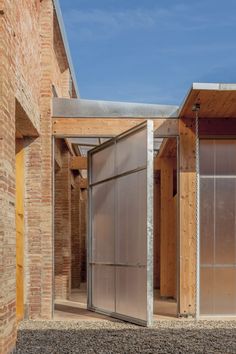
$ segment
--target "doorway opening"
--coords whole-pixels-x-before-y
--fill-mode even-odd
[[[54,319],[68,319],[73,318],[90,319],[97,316],[88,316],[87,312],[87,203],[87,152],[110,138],[89,138],[80,137],[76,138],[61,138],[54,139],[54,184],[54,269]]]
[[[76,315],[87,316],[87,307],[92,311],[141,324],[150,324],[154,316],[177,317],[177,259],[178,159],[177,137],[156,138],[150,120],[114,138],[106,137],[84,137],[61,139],[55,139],[54,146],[55,169],[54,182],[54,259],[55,263],[54,282],[54,300],[56,317],[62,319],[68,317],[62,313],[70,313],[70,318]],[[78,157],[86,159],[86,166],[76,164]],[[60,311],[62,316],[58,316]]]
[[[177,137],[159,138],[154,138],[154,228],[154,307],[154,315],[160,316],[177,317],[177,263],[178,235],[177,233],[178,213],[178,144]]]

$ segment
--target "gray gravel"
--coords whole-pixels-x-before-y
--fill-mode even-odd
[[[166,353],[215,353],[236,353],[236,321],[202,321],[196,322],[192,320],[176,320],[174,321],[161,321],[155,322],[153,327],[149,329],[121,322],[99,321],[95,322],[81,321],[23,321],[20,325],[18,333],[17,349],[16,353],[26,354],[30,353],[39,354],[66,354],[75,353],[88,354],[92,353],[101,354]]]

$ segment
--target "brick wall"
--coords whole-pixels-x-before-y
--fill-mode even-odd
[[[24,0],[0,0],[0,98],[1,102],[0,111],[0,285],[0,353],[8,353],[14,348],[16,336],[16,317],[15,312],[16,294],[15,259],[16,254],[15,213],[15,136],[24,138],[25,150],[25,205],[24,264],[25,294],[24,303],[25,316],[29,318],[52,318],[53,270],[52,210],[52,174],[51,109],[52,85],[55,85],[59,96],[68,97],[70,76],[66,57],[53,7],[52,0],[36,0],[32,1]]]
[[[80,206],[80,214],[79,212],[80,218],[80,245],[81,245],[80,249],[81,269],[81,282],[86,282],[87,280],[87,246],[86,242],[87,228],[87,190],[85,189],[81,191]]]
[[[71,194],[71,234],[72,252],[71,257],[72,255],[71,283],[72,289],[80,288],[81,274],[81,259],[80,229],[80,196],[79,179],[78,175],[75,179],[75,183],[72,189]]]
[[[55,176],[55,200],[54,219],[55,223],[54,230],[54,237],[55,271],[55,298],[68,299],[70,295],[71,287],[71,173],[69,168],[70,154],[64,142],[61,143],[61,161],[62,163],[61,168],[56,171]]]
[[[14,80],[9,80],[9,76],[13,76],[13,68],[15,59],[14,55],[9,61],[11,57],[14,39],[9,23],[13,12],[13,8],[10,3],[1,1],[0,4],[0,63],[0,160],[0,353],[6,353],[14,348],[15,343],[16,333],[15,306],[16,301],[15,294],[16,290],[15,277],[15,187],[15,107],[14,90],[15,84]]]

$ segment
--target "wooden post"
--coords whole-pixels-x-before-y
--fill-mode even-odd
[[[159,290],[160,286],[160,238],[161,222],[160,224],[161,216],[161,194],[160,187],[161,189],[160,180],[160,171],[154,171],[154,224],[154,288]],[[156,164],[156,160],[155,158],[155,162]]]
[[[180,287],[179,291],[180,299],[180,315],[188,316],[189,315],[195,315],[195,304],[196,282],[196,199],[196,174],[195,151],[195,120],[182,118],[179,123],[180,141],[180,194],[179,206],[180,208],[180,235]]]
[[[173,195],[173,180],[174,170],[176,167],[176,158],[163,157],[160,158],[161,164],[161,254],[160,277],[160,295],[164,297],[176,297],[176,237],[177,233],[176,224],[176,206],[175,199]]]

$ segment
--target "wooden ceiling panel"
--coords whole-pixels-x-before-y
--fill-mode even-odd
[[[180,109],[179,118],[194,118],[195,114],[192,110],[193,106],[197,103],[201,104],[200,105],[199,117],[204,118],[236,118],[236,85],[234,84],[229,85],[219,84],[193,84],[193,85],[182,106]]]

